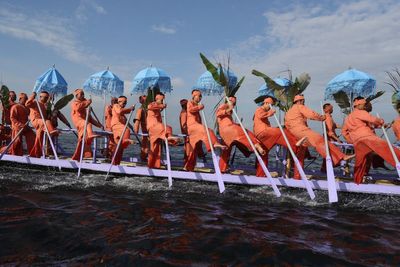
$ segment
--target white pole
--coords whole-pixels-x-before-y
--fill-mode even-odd
[[[168,184],[170,188],[172,185],[172,176],[170,158],[169,147],[167,137],[166,135],[167,131],[167,123],[166,112],[166,108],[163,109],[164,121],[164,125],[165,137],[164,142],[165,140],[166,155],[166,159],[168,175]]]
[[[83,136],[81,142],[82,142],[81,146],[80,159],[79,164],[77,177],[79,178],[80,176],[82,164],[83,158],[84,150],[87,128],[88,121],[91,107],[90,108],[90,104],[87,108],[87,109],[84,128]]]

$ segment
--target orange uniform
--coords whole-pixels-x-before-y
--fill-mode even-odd
[[[141,106],[137,111],[134,125],[134,129],[135,133],[139,133],[139,129],[141,129],[143,134],[147,134],[146,115],[146,111]],[[148,149],[148,144],[149,140],[148,136],[142,136],[141,149],[140,157],[143,162],[147,159]]]
[[[129,146],[130,142],[130,131],[127,126],[127,128],[123,136],[122,135],[123,130],[124,130],[127,119],[126,120],[125,114],[129,114],[131,112],[131,108],[123,108],[118,104],[114,104],[112,110],[111,128],[113,133],[114,141],[117,145],[119,141],[122,137],[122,140],[119,148],[115,155],[115,158],[113,164],[115,165],[119,165],[122,159],[123,151],[125,149]]]
[[[254,125],[253,129],[256,137],[261,143],[263,147],[267,153],[262,157],[264,162],[268,167],[268,153],[272,147],[278,144],[287,148],[287,144],[279,128],[271,127],[271,125],[268,118],[272,116],[276,112],[272,110],[267,111],[260,107],[256,109],[253,120],[254,120]],[[288,130],[284,129],[285,134],[288,139],[291,146],[295,154],[299,152],[301,148],[296,146],[296,139]],[[260,164],[257,163],[256,176],[262,177],[266,176]],[[300,175],[295,165],[294,168],[294,179],[300,179]],[[303,167],[304,161],[304,156],[300,162]],[[306,150],[303,147],[302,150]]]
[[[398,117],[397,117],[392,126],[393,131],[395,135],[397,141],[400,141],[400,116]]]
[[[2,121],[4,123],[8,125],[12,125],[11,124],[10,114],[12,106],[16,104],[15,102],[10,99],[9,101],[9,105],[8,108],[7,108],[3,106]]]
[[[193,171],[196,164],[197,157],[202,149],[202,143],[204,143],[208,152],[211,152],[210,142],[209,142],[206,130],[202,123],[200,112],[204,107],[204,106],[197,104],[193,101],[189,101],[187,104],[187,117],[186,121],[188,137],[189,139],[187,145],[187,157],[185,163],[184,168],[189,171]],[[213,145],[217,142],[217,138],[213,130],[209,128],[209,132],[211,140],[211,144]]]
[[[72,121],[74,125],[78,132],[78,144],[74,153],[71,160],[80,160],[81,148],[85,125],[87,108],[89,107],[90,101],[85,99],[83,100],[74,99],[71,104],[71,115]],[[85,138],[85,142],[84,153],[83,157],[87,158],[92,156],[92,152],[90,148],[91,143],[95,135],[92,128],[93,119],[89,114],[89,118],[87,126],[87,132]]]
[[[148,168],[161,168],[161,142],[167,137],[172,135],[172,128],[167,125],[166,130],[162,120],[161,112],[164,108],[164,104],[158,104],[157,102],[153,102],[148,105],[147,120],[147,130],[149,134],[150,146],[148,157]]]
[[[34,131],[27,125],[25,126],[28,120],[29,114],[29,108],[20,104],[16,104],[11,107],[10,112],[10,116],[12,131],[12,138],[14,138],[23,127],[24,129],[19,136],[14,142],[11,147],[10,154],[14,155],[23,156],[22,138],[24,135],[26,141],[28,153],[31,151],[34,145],[35,135]]]
[[[239,150],[247,157],[249,157],[253,151],[251,146],[247,138],[240,125],[233,122],[232,117],[232,111],[227,112],[228,104],[222,104],[218,109],[216,114],[217,118],[218,128],[219,126],[219,132],[224,144],[228,147],[222,151],[219,165],[220,165],[221,172],[226,172],[228,168],[229,159],[232,147],[236,145]],[[251,131],[246,130],[253,144],[258,144],[260,143]]]
[[[32,149],[30,150],[29,155],[32,157],[42,157],[43,140],[43,136],[46,131],[42,118],[39,111],[37,103],[39,104],[41,110],[44,117],[45,117],[45,121],[47,128],[51,134],[56,130],[53,126],[50,120],[46,119],[46,109],[45,104],[35,100],[33,95],[30,96],[25,105],[27,107],[30,109],[30,120],[33,126],[36,130],[36,136],[34,144]]]
[[[307,119],[316,120],[322,121],[324,117],[310,109],[304,105],[300,104],[295,104],[287,111],[285,118],[285,125],[290,132],[299,140],[304,137],[306,137],[309,139],[304,143],[308,146],[313,146],[320,155],[324,158],[326,157],[325,144],[324,138],[318,133],[310,129],[307,124]],[[335,165],[336,167],[345,156],[340,150],[340,149],[333,144],[329,143],[329,147],[330,153],[334,167]],[[302,156],[300,156],[299,159],[303,160]]]
[[[105,130],[110,132],[112,131],[111,127],[112,111],[112,105],[107,105],[105,108],[104,117],[105,115]],[[107,156],[109,157],[113,155],[116,148],[116,143],[114,142],[114,138],[112,134],[108,137],[107,147],[108,151]]]
[[[345,122],[346,127],[349,131],[350,139],[353,140],[356,157],[354,169],[354,180],[357,184],[361,183],[364,176],[368,173],[371,158],[367,155],[373,152],[377,154],[390,164],[395,167],[395,162],[390,151],[390,149],[386,141],[376,136],[376,135],[370,125],[381,126],[381,122],[379,118],[373,116],[364,110],[355,109],[347,118]],[[400,158],[400,149],[394,148],[397,157]]]
[[[332,115],[328,113],[325,113],[326,117],[325,123],[326,127],[327,134],[328,140],[329,141],[337,141],[332,137],[335,136],[336,134],[337,125],[333,119]]]

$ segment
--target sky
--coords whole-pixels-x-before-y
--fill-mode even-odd
[[[384,82],[391,82],[385,72],[400,67],[400,1],[262,1],[217,0],[189,1],[180,0],[126,1],[84,0],[78,1],[12,0],[0,0],[0,76],[3,83],[16,92],[31,92],[37,78],[54,64],[69,84],[69,92],[81,87],[86,79],[92,74],[109,68],[125,82],[125,92],[131,104],[137,103],[137,95],[129,96],[133,78],[139,71],[151,65],[163,69],[172,77],[173,92],[167,95],[168,111],[168,122],[178,132],[179,99],[190,98],[190,92],[197,79],[205,70],[199,55],[200,51],[214,62],[226,62],[229,54],[231,68],[236,75],[246,77],[238,93],[238,112],[247,127],[252,128],[252,118],[256,106],[253,101],[263,80],[251,74],[251,69],[256,69],[272,77],[286,77],[289,68],[295,77],[305,72],[311,76],[311,83],[305,92],[306,104],[318,112],[326,85],[333,77],[351,67],[365,72],[376,78],[378,90],[386,90],[385,94],[374,103],[374,113],[378,111],[385,120],[390,121],[397,116],[389,101],[393,90]],[[204,97],[207,117],[211,120],[211,111],[217,101],[218,97]],[[104,100],[94,97],[95,113],[102,114]],[[340,124],[343,119],[338,107],[334,104],[334,117]],[[315,122],[313,127],[321,127]]]

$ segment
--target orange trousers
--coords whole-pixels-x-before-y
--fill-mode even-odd
[[[33,147],[32,148],[29,153],[30,158],[31,157],[36,157],[38,158],[42,156],[43,141],[43,137],[46,131],[42,119],[36,119],[31,121],[32,124],[36,130],[36,135]],[[46,120],[45,122],[48,129],[50,133],[56,130],[53,126],[50,120]]]
[[[189,171],[193,171],[196,165],[197,157],[198,156],[204,155],[202,148],[202,143],[204,143],[207,150],[210,153],[211,149],[207,136],[201,139],[197,139],[199,140],[193,145],[193,140],[190,140],[190,135],[186,144],[185,152],[186,150],[186,156],[185,161],[184,168]],[[213,145],[217,142],[217,138],[214,132],[214,131],[209,128],[209,131],[211,142]]]
[[[164,144],[164,137],[162,136],[150,136],[150,144],[148,156],[148,167],[151,168],[160,168],[161,166],[161,147],[163,142]],[[172,135],[172,129],[168,124],[166,128],[166,132],[165,136],[168,137]]]
[[[127,128],[123,136],[122,135],[122,140],[120,146],[116,152],[114,152],[115,154],[113,165],[119,165],[122,159],[123,153],[123,152],[130,144],[130,130]],[[113,130],[114,141],[118,146],[118,143],[121,137],[124,127],[124,125],[123,125],[117,129],[116,125],[115,127],[114,125]],[[116,146],[114,150],[117,148]]]
[[[28,153],[31,151],[34,145],[35,139],[35,134],[33,130],[27,127],[26,127],[12,145],[10,150],[10,154],[20,156],[24,155],[23,154],[23,144],[22,146],[23,137],[25,137],[25,140],[27,145],[27,149]],[[13,129],[12,132],[12,138],[14,138],[18,133],[20,129]]]

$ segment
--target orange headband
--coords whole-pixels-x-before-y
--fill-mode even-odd
[[[354,101],[353,105],[354,107],[362,104],[366,104],[366,102],[367,104],[366,99],[358,99]]]
[[[84,92],[83,89],[76,89],[75,88],[74,93],[75,96],[79,94],[79,93],[83,93]]]
[[[159,94],[157,96],[156,94],[155,100],[163,100],[164,98],[164,96]]]
[[[201,96],[201,92],[196,90],[197,91],[193,91],[192,94],[193,98],[195,96]]]
[[[229,101],[233,104],[237,103],[236,102],[236,98],[234,97],[228,97]]]
[[[19,95],[19,99],[20,98],[24,97],[27,98],[27,94],[23,93],[20,93]]]
[[[296,102],[300,100],[304,100],[305,99],[303,95],[297,95],[294,97],[294,101],[292,102]]]

